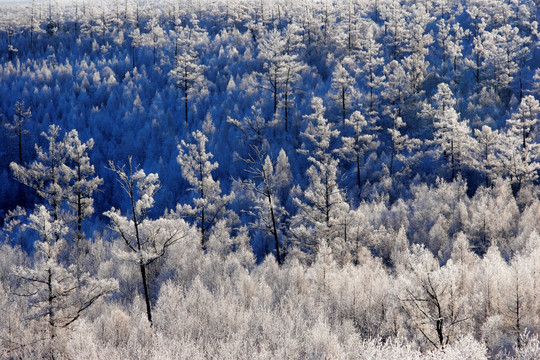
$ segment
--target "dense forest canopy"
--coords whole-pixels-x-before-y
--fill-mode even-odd
[[[45,1],[32,0],[0,6],[0,283],[0,303],[8,316],[0,318],[0,357],[13,358],[449,358],[540,358],[540,45],[538,0],[276,0],[171,0]]]

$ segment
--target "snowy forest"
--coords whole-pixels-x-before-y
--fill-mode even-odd
[[[30,0],[0,3],[0,309],[0,359],[540,359],[540,4],[539,0]]]

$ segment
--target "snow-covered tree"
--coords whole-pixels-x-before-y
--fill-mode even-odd
[[[400,60],[408,49],[407,48],[407,41],[410,37],[409,30],[407,23],[409,12],[406,6],[400,2],[395,0],[391,0],[386,2],[385,6],[380,8],[381,12],[381,16],[384,20],[384,26],[386,30],[385,35],[385,40],[387,52],[392,60]]]
[[[102,297],[113,292],[119,286],[115,279],[100,280],[86,273],[78,277],[73,265],[66,267],[61,260],[61,255],[66,244],[64,239],[67,229],[62,220],[54,218],[49,210],[44,206],[37,206],[35,210],[29,217],[29,222],[25,227],[34,231],[39,235],[39,239],[35,244],[36,252],[33,267],[19,267],[15,269],[15,276],[22,280],[22,285],[17,294],[28,297],[29,307],[28,311],[33,320],[44,323],[45,338],[39,336],[38,341],[47,341],[47,355],[54,359],[57,348],[56,337],[59,329],[66,328],[79,319],[82,313]]]
[[[484,71],[492,71],[495,86],[499,93],[504,90],[508,89],[516,74],[521,71],[522,63],[529,51],[530,38],[521,36],[517,27],[513,27],[509,24],[508,24],[483,33],[482,45],[485,58],[482,67]]]
[[[263,65],[264,72],[261,76],[263,80],[263,88],[271,93],[273,101],[273,112],[276,116],[278,107],[280,93],[282,69],[281,61],[286,45],[286,40],[281,35],[278,30],[275,29],[267,34],[268,35],[259,42],[259,55],[264,62]]]
[[[498,130],[494,130],[490,127],[484,124],[481,129],[475,129],[474,132],[475,137],[474,150],[476,154],[475,158],[474,165],[484,173],[485,179],[485,186],[487,187],[494,179],[498,165],[498,160],[495,152],[497,148],[497,145],[500,141],[500,136]]]
[[[31,0],[29,6],[29,13],[28,26],[30,34],[30,48],[32,49],[34,46],[35,36],[40,33],[43,33],[44,31],[41,26],[41,17],[38,11],[37,0]]]
[[[114,162],[109,161],[109,168],[117,175],[119,183],[129,199],[129,207],[124,216],[120,209],[113,208],[103,214],[111,220],[111,229],[121,237],[124,247],[117,251],[116,255],[120,260],[132,262],[138,266],[141,276],[141,280],[146,308],[147,319],[152,325],[152,310],[150,290],[148,276],[148,268],[152,263],[166,254],[168,248],[180,240],[186,234],[188,229],[184,222],[169,218],[162,218],[155,220],[148,219],[148,213],[154,205],[154,195],[160,189],[159,176],[154,173],[147,174],[142,170],[132,164],[132,158],[130,157],[127,164],[127,170],[125,165],[120,167],[116,166]]]
[[[425,104],[422,115],[425,117],[430,116],[433,120],[433,124],[435,128],[434,138],[430,143],[436,146],[435,153],[439,158],[442,154],[448,162],[451,170],[451,179],[455,180],[463,164],[466,160],[468,151],[472,148],[471,142],[470,129],[466,120],[460,120],[460,116],[454,108],[455,100],[449,86],[444,83],[438,84],[437,93],[432,97],[435,108]]]
[[[467,284],[460,274],[459,270],[452,262],[443,267],[439,266],[438,262],[428,250],[419,245],[414,245],[408,253],[404,254],[404,258],[400,260],[398,267],[400,275],[398,283],[400,284],[399,299],[403,309],[411,321],[411,325],[426,342],[436,348],[444,348],[463,331],[471,331],[470,310],[471,303],[460,293]]]
[[[361,174],[364,157],[366,153],[376,150],[379,145],[377,140],[377,136],[372,129],[376,129],[373,125],[370,127],[364,116],[358,111],[354,111],[349,118],[345,120],[345,125],[352,128],[352,136],[343,136],[341,139],[343,143],[343,147],[339,151],[340,155],[347,161],[353,162],[355,166],[356,177],[359,194],[362,186],[362,179]]]
[[[342,241],[346,241],[346,233],[343,226],[343,217],[349,212],[349,206],[345,200],[345,196],[338,183],[338,165],[339,161],[333,154],[331,150],[331,143],[333,139],[339,136],[339,131],[333,130],[332,126],[324,116],[325,107],[321,98],[314,97],[312,101],[312,109],[313,113],[305,116],[309,123],[302,135],[306,140],[299,152],[308,156],[308,160],[311,164],[306,173],[308,180],[308,187],[303,193],[303,200],[297,197],[292,199],[298,208],[298,214],[292,218],[293,225],[291,231],[301,249],[311,254],[316,252],[321,241],[326,241],[328,246],[339,249]]]
[[[277,29],[274,29],[265,36],[259,43],[259,57],[263,62],[263,71],[260,75],[262,88],[270,92],[273,100],[273,112],[275,117],[277,114],[279,104],[282,103],[284,111],[284,127],[287,132],[289,125],[289,114],[295,102],[295,96],[298,84],[301,78],[302,73],[306,68],[305,63],[299,58],[298,53],[300,45],[297,27],[291,25],[283,36]]]
[[[267,232],[273,237],[276,254],[276,260],[280,266],[283,262],[282,251],[284,244],[283,233],[284,217],[288,215],[284,207],[280,202],[279,197],[279,193],[283,188],[287,188],[290,183],[291,177],[288,160],[285,151],[281,149],[278,159],[279,163],[274,163],[269,155],[265,155],[262,149],[254,148],[254,155],[247,158],[243,159],[249,167],[245,170],[254,178],[243,183],[246,188],[251,191],[253,196],[251,210],[256,219],[251,225],[256,229]]]
[[[242,133],[248,143],[256,147],[262,148],[266,138],[266,132],[268,128],[275,126],[275,123],[269,122],[263,117],[261,109],[254,106],[252,106],[250,115],[246,116],[241,120],[239,120],[229,117],[227,118],[227,122],[238,128]]]
[[[23,166],[23,137],[30,132],[26,129],[26,123],[31,119],[32,113],[30,107],[25,107],[25,103],[22,101],[18,101],[15,105],[15,111],[12,122],[7,122],[4,124],[7,130],[13,133],[13,135],[16,139],[18,151],[18,164]]]
[[[95,175],[94,167],[90,162],[89,152],[94,148],[94,141],[92,138],[84,143],[80,140],[76,130],[72,130],[64,136],[64,145],[66,148],[67,162],[70,167],[72,174],[72,181],[67,199],[76,216],[77,230],[76,238],[78,243],[82,240],[83,236],[82,229],[82,224],[83,220],[92,215],[94,211],[93,203],[94,203],[93,195],[99,186],[103,184],[103,179]]]
[[[132,30],[132,32],[128,35],[131,39],[131,45],[132,55],[131,53],[132,61],[132,68],[135,69],[137,63],[136,58],[136,49],[142,46],[144,41],[143,36],[141,33],[139,28],[136,28]]]
[[[36,145],[37,159],[27,167],[11,162],[10,166],[16,179],[25,185],[36,191],[38,196],[45,200],[52,211],[54,220],[58,220],[60,216],[62,204],[67,198],[69,186],[73,175],[67,163],[67,153],[65,144],[60,138],[60,127],[56,125],[51,125],[47,133],[43,132],[41,135],[47,140],[48,145],[46,150]]]
[[[538,178],[538,171],[540,167],[538,160],[540,157],[540,146],[536,141],[536,131],[535,126],[538,120],[538,116],[540,112],[539,102],[532,96],[529,95],[524,97],[520,105],[514,114],[507,121],[508,128],[500,146],[500,156],[505,173],[511,178],[516,191],[520,189],[523,184],[530,183]]]
[[[356,57],[360,60],[363,65],[360,71],[363,74],[364,80],[369,88],[369,106],[368,108],[370,112],[375,112],[376,95],[375,91],[382,87],[384,79],[384,75],[380,74],[382,71],[382,67],[384,64],[384,59],[382,55],[382,44],[378,43],[376,40],[372,30],[370,29],[361,42],[361,46],[356,53]]]
[[[147,24],[146,29],[148,32],[142,35],[142,45],[148,47],[152,49],[153,57],[153,62],[154,66],[157,64],[159,53],[166,44],[166,34],[164,30],[160,25],[158,20],[155,15],[150,18]]]
[[[403,134],[400,128],[405,127],[405,123],[400,117],[396,116],[394,118],[394,124],[393,128],[387,130],[391,137],[390,176],[393,176],[395,171],[395,162],[397,161],[403,165],[403,171],[407,170],[412,162],[420,155],[420,152],[416,152],[420,147],[422,143],[421,139],[411,138],[406,134]]]
[[[538,132],[536,128],[536,125],[539,119],[540,109],[540,102],[530,95],[523,98],[518,108],[511,118],[507,120],[507,125],[511,128],[513,133],[520,136],[522,140],[522,147],[525,148],[531,143],[535,141],[538,137]]]
[[[61,218],[68,226],[73,221],[76,225],[76,244],[78,248],[83,237],[82,230],[82,221],[93,214],[93,194],[103,182],[101,178],[94,175],[94,166],[90,163],[89,152],[94,146],[93,138],[84,143],[79,139],[77,130],[72,130],[64,135],[63,139],[60,139],[60,127],[51,124],[48,133],[42,133],[48,142],[48,152],[36,145],[37,159],[27,167],[12,162],[11,167],[16,178],[25,185],[35,190],[40,197],[45,200],[51,210],[56,221]],[[68,214],[66,203],[71,208],[74,215]]]
[[[184,104],[184,112],[186,125],[189,121],[189,110],[190,102],[198,95],[205,94],[207,85],[204,73],[206,67],[201,63],[199,54],[195,49],[195,40],[189,27],[183,27],[176,41],[176,46],[178,46],[178,54],[175,58],[175,65],[170,74],[176,85],[182,91],[182,100]]]
[[[279,70],[278,81],[280,84],[284,114],[284,123],[285,131],[287,132],[289,128],[289,122],[290,110],[294,108],[296,92],[297,92],[302,73],[307,67],[304,62],[299,59],[297,54],[286,53],[281,56]]]
[[[386,115],[393,114],[402,117],[406,106],[406,103],[413,92],[408,81],[404,66],[395,60],[393,60],[384,66],[384,73],[385,79],[382,86],[381,96],[386,100],[384,111]]]
[[[189,190],[194,193],[193,201],[193,205],[186,204],[177,206],[177,211],[181,216],[195,219],[200,232],[201,245],[204,251],[208,238],[208,232],[218,220],[227,216],[227,205],[234,199],[235,195],[232,191],[229,195],[222,195],[221,185],[219,180],[214,180],[212,173],[219,165],[215,162],[211,162],[213,154],[207,151],[206,146],[208,139],[203,133],[199,131],[192,132],[194,143],[187,143],[183,140],[178,147],[179,153],[176,160],[181,167],[182,174],[191,187]]]
[[[332,96],[334,100],[338,103],[341,110],[342,118],[344,124],[353,99],[355,98],[356,88],[355,86],[356,82],[347,69],[343,65],[344,62],[351,62],[350,57],[337,63],[333,72],[331,86],[333,91]]]

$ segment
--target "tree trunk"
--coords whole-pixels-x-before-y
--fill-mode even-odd
[[[187,67],[186,65],[184,72],[184,95],[185,115],[185,123],[188,124],[188,86],[189,86],[187,78]]]
[[[455,179],[455,164],[454,147],[454,142],[455,141],[451,140],[451,161],[452,181],[456,180]]]
[[[153,323],[152,321],[151,306],[149,292],[148,286],[147,282],[146,267],[143,263],[142,265],[141,263],[140,268],[142,279],[143,284],[145,301],[146,305],[147,317],[150,324],[152,327]]]
[[[203,204],[201,211],[201,246],[203,251],[206,251],[206,227],[205,222],[206,220],[205,207]],[[204,185],[204,179],[203,164],[200,160],[199,163],[199,171],[200,189],[201,199],[205,200],[205,193],[203,183]]]
[[[345,87],[342,87],[342,97],[341,95],[342,103],[342,115],[343,125],[345,124],[346,114],[346,91]]]
[[[49,340],[48,338],[49,343],[51,359],[54,359],[54,350],[55,328],[55,320],[54,316],[55,316],[53,307],[54,295],[53,291],[52,272],[50,266],[47,270],[47,275],[48,297],[47,299],[48,303],[47,315],[49,324]]]
[[[285,124],[285,131],[288,132],[288,86],[288,80],[285,88],[284,99],[284,106]]]
[[[18,145],[19,161],[19,165],[22,165],[23,161],[22,154],[22,124],[19,123],[17,134],[18,136]]]
[[[283,265],[282,264],[280,252],[279,240],[278,236],[276,223],[275,216],[273,208],[273,205],[270,192],[268,190],[267,192],[267,197],[269,202],[271,214],[272,226],[272,231],[274,239],[276,251],[276,258],[279,266]]]
[[[356,154],[356,162],[357,184],[359,192],[359,196],[360,196],[361,188],[361,171],[360,162],[360,158],[359,154]]]
[[[146,266],[141,257],[140,262],[140,268],[143,286],[145,302],[146,303],[147,317],[149,321],[151,326],[153,325],[152,321],[151,306],[150,301],[149,290],[147,280],[146,270]],[[135,234],[137,245],[137,249],[140,256],[142,253],[142,246],[140,238],[138,226],[140,221],[137,219],[135,203],[134,201],[133,184],[130,184],[130,196],[135,230]]]

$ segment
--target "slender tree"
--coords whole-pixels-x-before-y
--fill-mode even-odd
[[[56,219],[44,205],[37,207],[29,217],[29,221],[24,228],[33,230],[39,235],[39,239],[35,244],[36,252],[33,266],[16,268],[14,272],[16,277],[22,279],[23,285],[18,294],[29,299],[29,313],[35,321],[46,321],[46,336],[48,357],[55,358],[57,330],[62,328],[66,328],[79,319],[83,312],[95,303],[100,298],[115,291],[118,287],[117,281],[110,279],[98,279],[86,273],[78,276],[74,265],[66,267],[61,260],[61,256],[66,244],[64,238],[67,228],[61,219]]]
[[[18,155],[18,164],[21,165],[23,164],[23,137],[30,132],[25,128],[26,123],[31,119],[32,113],[30,107],[25,108],[25,105],[23,101],[18,101],[15,105],[15,113],[13,117],[13,121],[5,124],[6,129],[11,132],[12,132],[17,141]]]
[[[147,174],[141,169],[132,165],[132,158],[129,157],[127,166],[118,167],[110,160],[108,168],[117,175],[119,183],[129,199],[129,209],[124,216],[120,210],[113,208],[103,214],[111,220],[111,229],[120,236],[124,244],[124,250],[120,250],[116,254],[121,260],[133,262],[139,267],[145,302],[147,318],[151,326],[153,325],[151,299],[148,275],[148,268],[152,263],[166,254],[168,248],[180,240],[188,230],[184,223],[171,218],[163,218],[156,220],[148,219],[148,213],[154,204],[154,194],[160,189],[159,176],[154,173]]]
[[[196,143],[187,143],[183,140],[178,147],[179,153],[177,157],[177,161],[181,167],[183,177],[185,178],[191,187],[190,189],[194,194],[193,205],[177,205],[177,211],[181,216],[195,219],[199,228],[202,249],[206,251],[206,245],[208,238],[208,232],[216,222],[227,214],[226,207],[234,198],[236,194],[222,195],[220,180],[214,180],[211,172],[218,168],[218,163],[212,163],[211,160],[213,154],[207,151],[206,146],[208,139],[201,131],[196,131],[191,134]]]
[[[354,111],[349,118],[345,120],[345,125],[351,127],[353,131],[352,136],[342,136],[343,147],[339,151],[341,157],[348,161],[353,162],[355,166],[356,177],[359,196],[362,185],[362,179],[361,175],[363,164],[364,156],[367,152],[374,151],[379,145],[377,137],[374,133],[368,131],[370,128],[368,123],[364,117],[359,111]]]
[[[67,161],[72,173],[72,181],[70,185],[70,190],[67,199],[70,206],[75,214],[76,220],[76,238],[77,252],[79,253],[83,237],[82,224],[84,220],[93,214],[94,210],[93,204],[94,204],[93,194],[97,191],[98,187],[103,184],[103,179],[95,175],[94,167],[90,162],[89,152],[93,149],[94,141],[92,138],[84,143],[80,140],[76,130],[72,130],[64,136],[64,142],[66,149]]]
[[[303,194],[303,199],[296,196],[293,200],[299,211],[292,219],[293,225],[291,231],[299,246],[311,254],[315,254],[321,241],[326,241],[331,248],[340,248],[340,241],[346,241],[346,231],[341,227],[343,216],[350,211],[344,195],[337,181],[338,167],[339,160],[333,154],[331,150],[331,141],[339,136],[339,131],[332,129],[332,126],[324,116],[325,109],[321,98],[316,97],[312,99],[313,113],[305,116],[309,121],[308,126],[302,135],[306,140],[299,152],[308,156],[308,160],[311,164],[306,173],[308,180],[308,185]]]
[[[287,211],[279,202],[278,191],[289,184],[291,178],[285,174],[290,173],[287,160],[281,162],[281,166],[277,167],[272,161],[270,157],[264,153],[262,149],[254,147],[252,152],[254,155],[242,160],[249,166],[246,170],[255,179],[243,182],[244,186],[253,193],[253,198],[254,202],[252,208],[253,215],[255,215],[257,220],[252,223],[253,227],[259,229],[268,233],[273,237],[276,254],[276,260],[280,266],[283,262],[282,253],[282,245],[279,240],[282,236],[283,217],[287,215]],[[287,158],[282,148],[279,156]],[[260,181],[258,184],[255,181]]]
[[[25,185],[36,191],[38,196],[45,200],[52,211],[54,220],[58,220],[61,214],[61,207],[68,195],[69,184],[72,178],[72,174],[71,170],[67,164],[67,154],[65,144],[60,138],[60,127],[55,125],[51,125],[46,133],[44,132],[40,135],[44,136],[48,144],[48,149],[45,150],[36,145],[37,159],[27,167],[12,162],[10,166],[16,179]]]
[[[337,63],[335,68],[332,74],[332,81],[331,86],[333,90],[333,99],[340,105],[343,124],[345,124],[345,120],[348,115],[349,108],[355,96],[356,88],[355,86],[356,82],[354,78],[350,74],[347,69],[343,66],[343,62],[348,61],[346,59]]]
[[[206,67],[200,63],[199,54],[194,48],[195,44],[195,37],[192,36],[192,30],[188,27],[183,27],[176,41],[176,46],[178,46],[178,54],[175,58],[175,67],[171,70],[170,75],[182,93],[182,100],[184,104],[185,122],[188,123],[189,119],[189,108],[190,102],[196,95],[204,92],[206,87],[206,80],[204,73]]]

